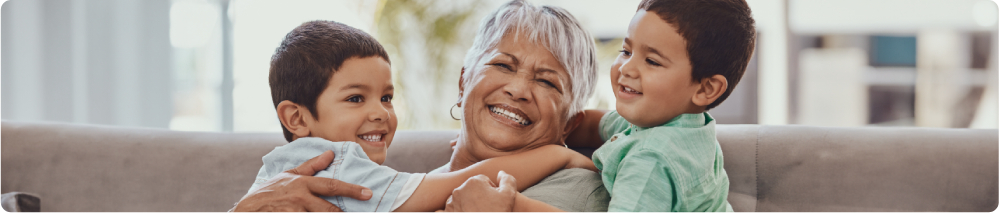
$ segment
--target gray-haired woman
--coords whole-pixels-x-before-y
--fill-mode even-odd
[[[459,85],[459,104],[462,108],[462,129],[449,163],[432,172],[445,172],[461,169],[485,159],[513,154],[551,144],[561,144],[583,119],[589,119],[582,112],[583,106],[593,93],[597,67],[594,41],[574,17],[562,8],[547,6],[538,7],[521,0],[515,0],[501,6],[482,20],[473,45],[466,55]],[[506,210],[512,210],[514,199],[530,205],[518,205],[516,210],[535,211],[554,210],[577,211],[606,211],[609,195],[603,187],[599,174],[585,169],[567,169],[555,173],[532,187],[520,192],[506,190],[489,198]],[[310,165],[329,165],[326,157],[320,156],[286,175],[286,184],[276,184],[247,195],[236,207],[236,211],[297,210],[321,211],[339,209],[312,194],[330,196],[344,196],[365,199],[371,194],[363,195],[361,187],[329,179],[299,176],[323,169]],[[474,183],[486,184],[479,178],[472,178],[466,184],[469,190]]]

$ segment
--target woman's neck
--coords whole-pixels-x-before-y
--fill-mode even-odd
[[[469,146],[467,146],[467,141],[460,141],[465,139],[461,139],[456,145],[454,151],[450,160],[450,171],[455,171],[463,169],[472,165],[482,160],[477,158],[472,154]]]

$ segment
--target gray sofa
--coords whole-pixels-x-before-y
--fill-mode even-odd
[[[994,211],[999,200],[999,130],[865,127],[861,128],[839,128],[799,126],[720,125],[717,132],[725,158],[725,164],[731,183],[729,200],[736,211]],[[260,158],[272,148],[286,143],[279,133],[230,133],[184,132],[153,129],[71,124],[2,121],[1,192],[26,192],[40,195],[41,211],[225,211],[245,193],[262,163]],[[399,131],[390,149],[386,165],[406,172],[426,172],[448,161],[450,153],[448,142],[458,131]]]

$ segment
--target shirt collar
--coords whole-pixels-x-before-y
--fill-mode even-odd
[[[669,121],[664,124],[657,126],[645,128],[632,125],[630,127],[636,131],[642,131],[642,130],[660,127],[666,127],[689,128],[699,128],[703,127],[707,125],[714,120],[706,111],[702,113],[692,113],[682,114],[673,118]]]

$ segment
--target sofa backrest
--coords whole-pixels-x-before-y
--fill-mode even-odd
[[[280,133],[229,133],[183,132],[158,129],[126,128],[92,125],[15,122],[3,121],[2,126],[2,179],[0,189],[3,193],[14,191],[31,192],[40,196],[41,211],[226,211],[247,192],[262,164],[261,157],[275,147],[286,143]]]
[[[730,196],[734,209],[747,211],[994,211],[999,199],[999,130],[881,127],[841,128],[798,126],[719,125],[718,138],[721,143],[731,184],[730,190],[736,197]],[[735,206],[739,196],[755,200]]]
[[[731,182],[729,200],[736,211],[990,211],[996,209],[999,177],[999,130],[918,128],[883,128],[879,127],[841,128],[795,126],[718,125],[718,139],[723,149],[726,170]],[[245,193],[262,163],[261,157],[275,147],[286,143],[280,133],[230,133],[186,132],[152,129],[54,123],[2,121],[0,189],[3,193],[14,191],[40,194],[42,211],[225,211]],[[425,172],[447,163],[451,152],[448,142],[456,136],[457,130],[439,131],[399,131],[390,147],[385,165],[407,172]]]

